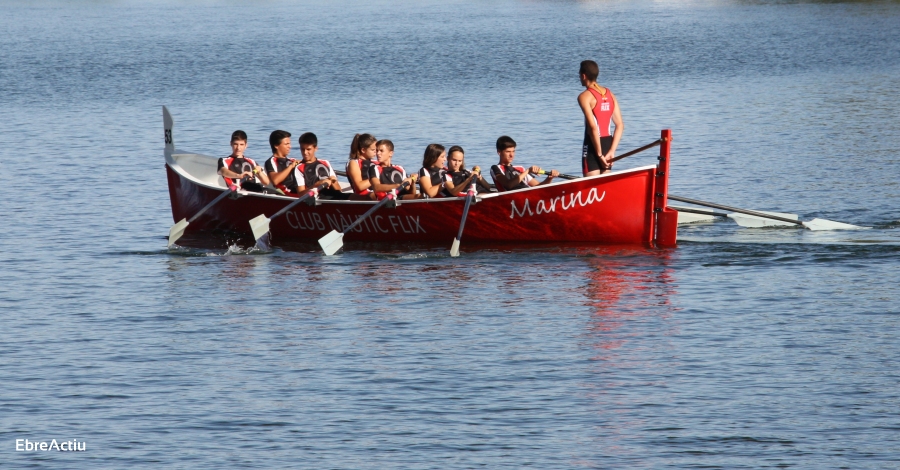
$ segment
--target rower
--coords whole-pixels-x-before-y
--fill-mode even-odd
[[[343,194],[335,173],[329,162],[325,160],[317,159],[316,155],[317,149],[317,136],[311,132],[306,132],[299,137],[299,143],[303,160],[297,168],[298,173],[303,176],[303,184],[300,189],[301,192],[318,184],[322,181],[327,180],[330,182],[329,186],[319,190],[319,195],[326,199],[336,199],[343,200],[348,199],[348,195]]]
[[[251,159],[245,157],[244,152],[247,147],[247,134],[241,130],[235,130],[232,135],[230,144],[233,152],[229,156],[218,160],[218,174],[222,176],[228,187],[236,186],[240,189],[255,192],[269,192],[263,187],[271,182],[259,166]]]
[[[374,200],[375,196],[371,189],[371,183],[369,179],[369,173],[370,167],[374,166],[373,162],[376,158],[377,149],[376,146],[377,139],[370,134],[365,133],[355,135],[351,144],[349,159],[346,168],[347,177],[352,189],[354,193],[351,199]]]
[[[273,154],[265,163],[265,169],[272,184],[286,194],[293,196],[298,196],[302,191],[299,187],[299,183],[302,179],[296,170],[300,162],[294,159],[287,158],[291,151],[291,133],[283,130],[275,130],[270,134],[269,141]]]
[[[423,198],[432,198],[445,196],[444,192],[446,183],[452,183],[445,167],[446,158],[445,147],[439,144],[433,143],[426,147],[423,158],[423,166],[419,171],[419,184]]]
[[[392,164],[391,160],[394,152],[394,144],[389,140],[379,140],[377,144],[377,164],[369,167],[369,177],[371,190],[375,192],[376,197],[379,201],[394,191],[397,199],[417,199],[415,182],[417,175],[408,176],[402,166]],[[400,189],[402,184],[410,183],[406,189]]]
[[[462,147],[455,145],[448,150],[448,168],[447,173],[450,177],[450,181],[445,185],[444,193],[448,196],[465,196],[468,188],[471,184],[473,178],[477,178],[477,184],[483,192],[490,192],[490,184],[482,177],[480,168],[476,165],[472,171],[467,170],[464,161],[464,151]]]
[[[578,96],[578,101],[585,118],[585,129],[582,152],[582,168],[584,176],[590,176],[597,175],[611,171],[613,158],[624,130],[624,125],[618,104],[610,89],[600,86],[596,81],[599,74],[599,67],[597,63],[591,60],[581,61],[579,73],[581,84],[587,89]],[[610,136],[610,129],[611,121],[615,126],[614,134]]]
[[[532,175],[541,172],[540,166],[533,166],[527,169],[520,166],[513,166],[512,163],[515,157],[516,143],[510,136],[502,136],[497,139],[496,147],[499,158],[498,164],[491,167],[491,175],[498,191],[501,192],[508,190],[521,189],[550,183],[559,174],[557,170],[551,170],[545,181],[539,182]]]

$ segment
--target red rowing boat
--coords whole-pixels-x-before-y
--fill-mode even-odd
[[[640,244],[662,247],[675,246],[678,212],[666,207],[671,131],[662,130],[659,164],[506,192],[478,194],[470,210],[465,228],[466,243],[595,242],[605,244]],[[398,201],[396,207],[381,209],[345,235],[344,241],[438,243],[450,245],[456,235],[465,202],[465,198],[437,198],[421,200]],[[224,181],[217,173],[217,158],[176,150],[172,138],[172,119],[164,107],[165,159],[173,217],[175,221],[192,216],[227,189]],[[314,205],[299,204],[282,216],[272,220],[271,229],[274,239],[314,242],[331,231],[342,231],[376,203],[372,201],[345,201],[317,200]],[[188,231],[219,230],[251,234],[249,220],[261,214],[270,216],[293,201],[292,197],[239,191],[212,207],[188,227]]]

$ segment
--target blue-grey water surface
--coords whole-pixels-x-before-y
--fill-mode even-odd
[[[900,468],[900,229],[900,4],[895,2],[505,1],[501,2],[5,2],[0,17],[0,153],[7,176],[0,199],[0,468]],[[794,229],[743,229],[729,222],[681,227],[676,250],[576,245],[466,246],[460,258],[449,258],[448,247],[348,244],[345,253],[327,259],[311,244],[287,244],[268,254],[248,249],[250,241],[226,234],[188,235],[181,250],[164,249],[171,216],[162,155],[161,104],[175,115],[174,139],[180,149],[224,157],[231,131],[243,128],[250,136],[248,155],[264,161],[271,129],[317,133],[321,157],[342,162],[354,132],[370,132],[396,142],[395,161],[415,169],[428,142],[463,145],[469,164],[493,164],[495,137],[508,133],[518,141],[517,161],[578,172],[582,131],[577,63],[587,57],[601,62],[600,82],[616,92],[627,127],[619,153],[657,139],[660,128],[673,128],[671,193],[743,207],[825,218],[874,228],[850,232],[813,232]],[[16,440],[85,442],[85,452],[16,452]],[[617,169],[654,163],[652,151],[621,161]]]

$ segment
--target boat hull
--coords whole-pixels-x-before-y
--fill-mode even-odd
[[[589,242],[605,244],[638,244],[673,247],[676,242],[677,212],[667,208],[667,186],[671,132],[664,129],[661,140],[659,164],[615,173],[571,180],[519,190],[479,195],[469,212],[464,237],[465,243],[512,243]],[[465,202],[464,198],[398,201],[396,207],[382,208],[344,236],[344,242],[440,243],[449,245],[456,236]],[[339,201],[321,200],[310,206],[302,203],[270,222],[271,240],[315,241],[333,230],[342,231],[372,207],[374,201]],[[177,154],[170,140],[171,118],[167,117],[166,168],[174,221],[189,219],[226,189],[203,181],[197,175],[204,173],[214,176],[214,159],[193,154]],[[218,230],[251,234],[249,220],[262,214],[270,216],[292,202],[291,197],[240,192],[217,203],[187,227],[187,231]],[[179,157],[192,169],[192,173],[179,163]]]

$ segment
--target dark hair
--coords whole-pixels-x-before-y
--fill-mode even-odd
[[[376,142],[376,138],[370,134],[365,133],[363,134],[355,134],[355,135],[351,143],[349,158],[352,159],[358,159],[362,148],[367,148]]]
[[[594,61],[590,60],[586,60],[581,62],[579,72],[579,74],[584,74],[588,80],[592,81],[596,81],[599,74],[599,68],[598,64]]]
[[[447,152],[448,160],[450,157],[455,152],[459,152],[463,154],[463,161],[460,167],[461,169],[465,169],[465,163],[464,156],[465,158],[465,153],[462,147],[457,145],[453,145],[455,146],[451,146]],[[448,168],[449,166],[449,161],[448,163]]]
[[[442,145],[433,143],[427,146],[424,152],[423,161],[423,167],[427,168],[431,168],[442,154],[446,148]]]
[[[505,135],[498,138],[496,142],[496,148],[498,152],[502,151],[509,148],[515,148],[517,145],[515,141],[510,137]]]
[[[270,134],[269,141],[272,152],[275,153],[275,147],[281,144],[281,142],[286,138],[290,138],[292,133],[282,130],[275,130]]]
[[[301,145],[312,145],[316,147],[318,144],[317,137],[314,133],[310,132],[306,132],[301,135],[298,142]]]
[[[377,147],[383,146],[387,147],[389,151],[394,151],[394,145],[391,140],[384,139],[383,140],[379,140],[376,144]]]
[[[244,131],[240,130],[237,130],[232,133],[230,142],[232,143],[237,140],[242,140],[246,142],[248,140],[247,135]]]

